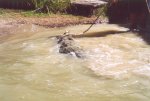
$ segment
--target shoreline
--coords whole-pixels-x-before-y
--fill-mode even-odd
[[[89,17],[77,16],[66,14],[44,14],[34,13],[26,11],[13,10],[7,9],[2,9],[2,13],[0,13],[0,36],[3,35],[8,35],[12,33],[16,32],[16,29],[23,24],[28,25],[35,25],[40,26],[46,28],[56,28],[70,26],[75,25],[90,24],[94,23],[94,22],[97,17],[95,16]],[[100,17],[97,23],[107,23],[107,21],[108,21],[106,17]],[[1,8],[0,10],[1,12]]]
[[[94,23],[94,22],[97,17],[98,16],[94,16],[94,15],[90,17],[79,16],[67,14],[51,14],[39,13],[35,13],[31,11],[16,10],[10,9],[1,9],[0,7],[0,23],[9,23],[26,24],[32,24],[41,26],[50,28],[59,27],[63,27],[73,25],[86,24],[90,24]],[[102,16],[101,16],[97,22],[95,23],[99,23],[108,22],[107,18]]]
[[[16,18],[12,17],[5,17],[7,18],[0,17],[0,23],[9,24],[14,24],[12,23],[21,24],[32,24],[45,27],[48,28],[62,27],[74,25],[85,24],[90,24],[94,23],[94,22],[96,18],[96,16],[94,16],[87,18],[89,17],[85,17],[71,16],[70,18],[70,15],[55,15],[55,17],[51,16],[53,17],[14,17]],[[98,22],[95,23],[103,23],[107,22],[107,19],[100,18]]]

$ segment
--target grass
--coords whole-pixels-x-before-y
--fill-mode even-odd
[[[4,14],[4,13],[1,9],[0,11],[0,15]]]
[[[0,7],[6,8],[17,9],[25,9],[21,11],[21,13],[22,15],[27,17],[30,16],[48,16],[50,14],[62,14],[67,13],[68,8],[70,8],[70,1],[72,0],[0,0]],[[94,14],[94,15],[98,15],[100,14],[105,17],[106,15],[106,7],[103,6],[97,10]],[[4,13],[1,9],[0,11],[0,15],[2,15]],[[25,10],[27,11],[24,11]]]
[[[36,13],[32,11],[19,10],[7,9],[1,9],[0,7],[0,21],[4,21],[5,23],[10,22],[15,23],[34,24],[46,27],[61,27],[71,25],[82,24],[88,22],[86,23],[91,22],[92,22],[94,18],[94,17],[89,18],[81,16],[75,16],[64,13],[51,14],[43,13]]]
[[[0,16],[3,17],[7,17],[5,16],[10,17],[19,17],[17,16],[26,17],[40,17],[49,16],[49,14],[43,13],[36,13],[32,11],[28,10],[30,11],[22,10],[8,9],[4,9],[0,8]]]
[[[43,17],[51,15],[49,14],[44,13],[40,12],[42,13],[38,13],[31,11],[24,11],[20,12],[21,15],[25,17]]]
[[[18,17],[42,17],[40,18],[45,17],[50,17],[61,16],[61,15],[63,16],[76,17],[72,15],[64,13],[59,14],[58,12],[57,14],[51,13],[52,14],[46,13],[37,13],[31,10],[25,11],[27,10],[22,10],[10,9],[6,9],[0,8],[0,17],[12,17],[10,18],[15,17],[13,18]],[[85,18],[81,16],[76,16],[77,17],[83,19],[81,18]]]
[[[29,10],[28,11],[24,10],[8,9],[1,9],[0,7],[0,21],[16,23],[21,23],[34,24],[46,27],[61,27],[70,25],[83,24],[89,23],[93,23],[93,21],[97,18],[94,16],[90,17],[76,16],[70,14],[62,13],[56,13],[58,14],[50,13],[37,13],[33,11]]]
[[[70,0],[0,0],[0,7],[6,8],[21,9],[30,10],[28,9],[33,10],[40,8],[42,12],[51,13],[58,13],[63,12],[63,13],[67,11],[65,10],[69,7],[70,3]]]
[[[107,5],[104,5],[102,6],[95,11],[97,12],[94,12],[94,15],[98,16],[99,15],[104,16],[102,17],[107,17],[106,13],[107,11]]]
[[[46,1],[44,5],[45,11],[46,9],[48,13],[52,13],[50,12],[55,13],[66,12],[67,9],[70,5],[70,0],[48,0],[50,1]]]

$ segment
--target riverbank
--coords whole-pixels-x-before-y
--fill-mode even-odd
[[[47,27],[53,28],[54,27],[62,27],[72,25],[84,24],[88,24],[93,23],[96,18],[96,16],[88,17],[79,16],[75,16],[67,14],[49,14],[39,13],[35,13],[32,11],[13,10],[7,9],[0,9],[0,23],[9,23],[26,24],[31,24]],[[98,23],[107,22],[107,19],[103,17],[99,17],[101,18],[99,19]]]

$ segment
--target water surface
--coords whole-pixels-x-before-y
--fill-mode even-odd
[[[63,33],[67,30],[74,34],[79,34],[86,29],[89,25],[83,25],[61,28],[47,29],[39,27],[32,25],[21,25],[11,28],[11,26],[7,26],[12,30],[7,32],[4,28],[1,32],[2,33],[6,32],[0,36],[0,101],[128,101],[149,101],[150,99],[150,45],[144,41],[145,40],[136,33],[126,32],[121,34],[120,31],[126,31],[126,28],[115,25],[101,24],[103,25],[97,25],[92,28],[91,31],[79,38],[75,38],[75,42],[79,47],[83,49],[85,57],[82,59],[69,55],[60,54],[55,38],[48,38],[49,36],[53,36],[58,35]],[[99,35],[103,31],[110,32],[109,34]],[[92,36],[95,32],[97,37]],[[111,32],[113,29],[117,34]]]

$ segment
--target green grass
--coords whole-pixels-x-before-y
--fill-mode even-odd
[[[0,11],[0,15],[4,14],[4,13],[1,9]]]
[[[31,11],[23,11],[19,14],[21,14],[21,16],[28,17],[42,17],[49,16],[51,14],[43,13],[38,13]]]
[[[99,15],[103,16],[101,17],[106,17],[107,16],[106,13],[107,9],[107,5],[104,5],[102,6],[98,9],[97,9],[95,13],[94,11],[94,15],[98,16]]]
[[[69,6],[70,4],[70,0],[50,0],[46,2],[45,1],[44,7],[47,11],[48,13],[52,13],[50,12],[55,13],[66,12],[66,10]]]
[[[58,14],[50,13],[37,13],[31,10],[26,11],[28,10],[22,10],[10,9],[6,9],[0,8],[0,17],[12,17],[10,18],[15,17],[56,17],[54,16],[58,15],[56,16],[61,15],[65,16],[65,14],[68,18],[68,16],[73,17],[73,15],[71,15],[64,13],[59,14],[58,12]]]
[[[34,10],[35,9],[41,8],[42,11],[48,13],[58,13],[63,12],[63,13],[67,11],[65,10],[69,7],[70,3],[70,0],[0,0],[0,7],[6,8],[21,9],[25,9],[30,10],[28,9],[32,10],[30,9]]]
[[[10,17],[19,17],[17,16],[26,17],[42,17],[49,16],[49,14],[43,13],[36,13],[32,11],[20,10],[8,9],[4,9],[0,8],[0,16],[3,17],[7,17],[5,16]]]
[[[70,6],[70,0],[0,0],[0,7],[6,8],[8,9],[3,10],[5,9],[0,9],[0,13],[1,17],[3,15],[12,15],[13,17],[14,13],[16,15],[20,15],[25,17],[29,17],[36,16],[36,17],[43,16],[43,17],[45,16],[49,16],[53,14],[67,14],[67,10]],[[100,14],[105,17],[106,15],[106,7],[103,6],[97,10],[94,14],[94,15],[98,15]],[[7,8],[15,9],[16,9],[18,10],[14,10],[14,11]],[[10,13],[13,11],[13,14]],[[28,9],[31,8],[33,9]],[[25,10],[20,10],[23,9]],[[101,13],[102,11],[102,15]],[[38,9],[40,10],[37,10]]]

